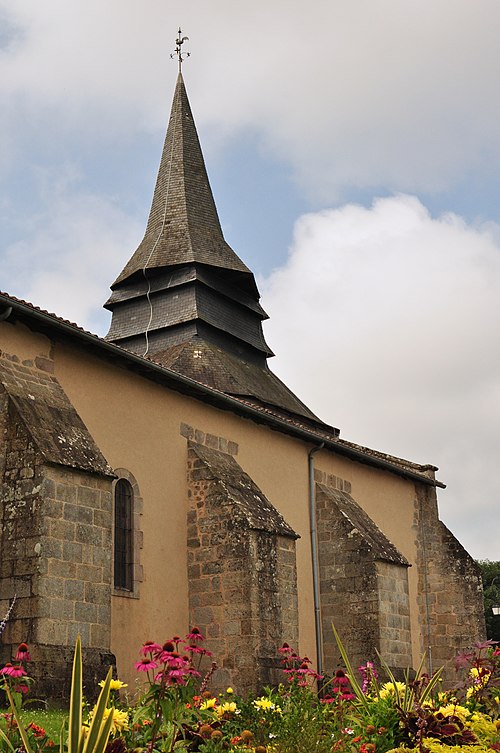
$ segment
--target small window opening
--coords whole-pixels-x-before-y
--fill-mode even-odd
[[[114,588],[133,591],[133,490],[131,484],[125,479],[119,479],[116,484],[115,489],[114,534]]]

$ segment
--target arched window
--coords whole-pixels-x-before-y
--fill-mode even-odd
[[[129,591],[133,591],[133,569],[134,563],[133,540],[133,488],[128,480],[121,478],[116,482],[114,496],[114,588]]]

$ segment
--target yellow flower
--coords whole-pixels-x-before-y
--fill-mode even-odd
[[[390,696],[396,696],[399,692],[399,696],[405,693],[406,686],[403,682],[395,681],[395,683],[391,682],[388,682],[383,685],[382,686],[379,692],[380,698],[386,698]]]
[[[128,730],[128,712],[112,708],[113,709],[107,708],[104,712],[102,721],[105,722],[111,713],[113,718],[111,729],[111,735],[124,730]],[[96,705],[89,714],[89,722],[96,710]]]
[[[226,702],[215,709],[216,716],[222,717],[226,713],[236,713],[237,709],[237,706],[235,702]]]
[[[204,701],[200,706],[200,710],[206,710],[214,707],[217,702],[217,698],[209,698]]]
[[[120,680],[116,679],[112,679],[110,683],[110,689],[111,691],[116,690],[120,690],[120,689],[128,687],[128,685]],[[100,687],[104,687],[105,681],[106,680],[102,680],[99,684]]]
[[[480,671],[475,666],[469,670],[469,675],[473,680],[475,685],[481,687],[485,686],[489,680],[490,674],[489,670],[485,668]]]
[[[104,713],[104,722],[108,717],[111,712],[113,714],[113,720],[111,730],[112,734],[118,732],[120,732],[124,730],[128,730],[128,712],[117,709],[106,709]]]
[[[234,691],[232,687],[228,687],[226,690],[226,694],[233,694],[234,692]]]
[[[446,705],[439,708],[439,712],[440,712],[446,717],[451,716],[455,716],[459,718],[464,723],[471,712],[465,707],[454,703],[450,703]]]
[[[265,711],[274,709],[274,705],[270,699],[262,697],[253,701],[253,705],[257,708]]]

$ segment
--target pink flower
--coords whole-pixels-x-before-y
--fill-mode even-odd
[[[5,675],[10,675],[13,668],[11,663],[9,662],[0,670],[0,674]]]
[[[201,633],[198,627],[194,626],[191,630],[189,634],[187,636],[187,640],[190,644],[191,643],[198,641],[203,641],[204,637]]]
[[[15,656],[16,661],[27,662],[31,661],[31,658],[28,647],[26,643],[20,643],[18,647],[17,652]]]
[[[136,670],[146,672],[152,669],[156,669],[158,665],[155,661],[145,658],[134,664]]]
[[[16,678],[24,676],[28,673],[26,671],[22,666],[18,665],[17,666],[13,666],[11,667],[9,672],[8,673],[10,677]]]
[[[157,643],[150,641],[146,641],[143,645],[139,651],[145,656],[161,650],[161,646]]]
[[[197,654],[201,655],[212,656],[212,652],[206,649],[204,649],[199,646],[193,645],[195,644],[189,644],[191,645],[186,645],[186,650],[191,654]]]

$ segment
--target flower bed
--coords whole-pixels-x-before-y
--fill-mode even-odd
[[[61,753],[169,753],[179,751],[250,753],[377,753],[416,751],[435,753],[500,751],[500,649],[489,641],[456,658],[464,679],[453,691],[441,692],[438,672],[429,678],[420,667],[413,678],[398,683],[384,662],[378,662],[387,681],[380,681],[374,664],[370,662],[354,671],[337,635],[345,667],[328,679],[317,675],[308,658],[299,656],[285,643],[279,650],[283,668],[283,682],[276,688],[269,688],[258,698],[242,698],[231,688],[214,696],[209,685],[217,665],[203,645],[203,637],[196,627],[183,639],[177,636],[161,645],[150,641],[143,645],[135,668],[145,680],[143,695],[133,704],[125,702],[127,686],[109,675],[102,681],[100,698],[94,708],[87,708],[82,695],[81,641],[77,641],[68,721],[55,744],[37,723],[21,721],[21,710],[30,690],[28,646],[21,644],[13,661],[0,670],[1,681],[12,708],[0,720],[0,753],[39,753],[58,744]],[[201,666],[208,663],[210,667],[202,673]]]

